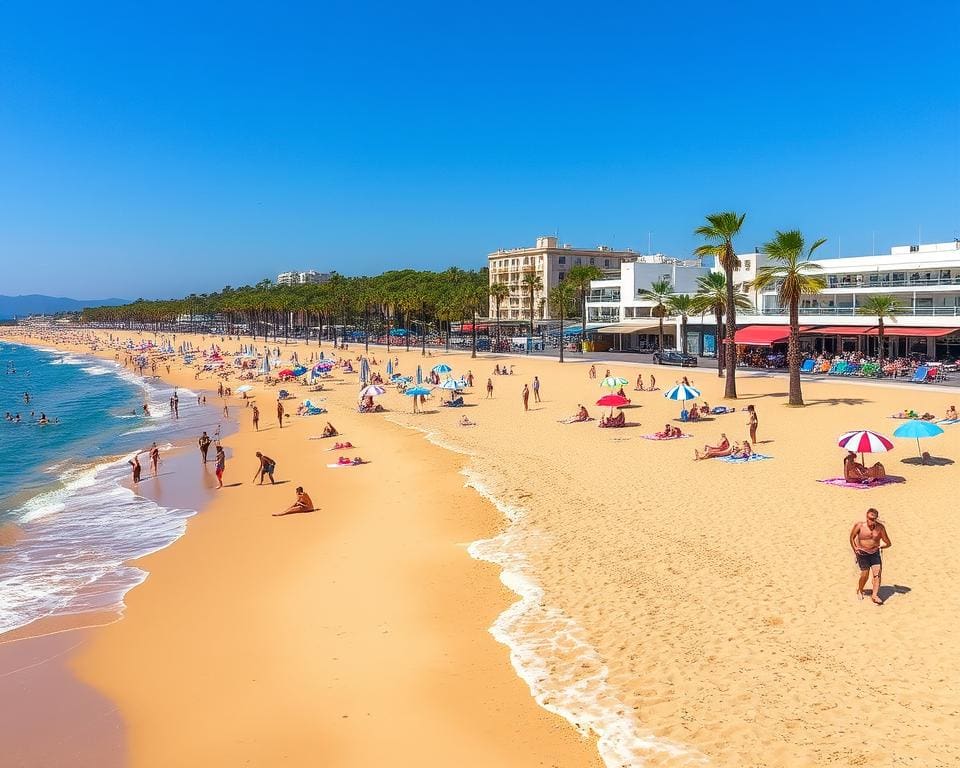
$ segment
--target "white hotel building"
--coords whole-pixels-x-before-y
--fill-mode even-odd
[[[876,351],[877,319],[857,314],[857,308],[869,295],[884,294],[897,298],[904,307],[894,321],[884,322],[889,355],[918,354],[931,359],[960,358],[960,241],[894,247],[888,255],[817,259],[828,286],[818,295],[802,298],[800,309],[803,345],[811,349],[837,351],[858,349]],[[641,301],[636,292],[661,277],[668,277],[678,293],[695,293],[696,277],[711,270],[694,262],[661,258],[651,267],[638,259],[621,263],[619,279],[594,281],[588,307],[588,329],[597,333],[615,349],[638,349],[651,343],[656,333],[657,318],[651,316],[652,303]],[[745,345],[772,346],[786,341],[789,320],[785,308],[779,306],[775,288],[758,293],[747,286],[767,259],[760,253],[740,254],[741,267],[734,275],[734,282],[747,292],[755,307],[750,311],[738,311],[737,340]],[[711,354],[716,348],[714,317],[688,317],[688,349],[696,354]],[[664,321],[670,336],[664,341],[667,348],[677,346],[681,324],[677,317]]]
[[[328,282],[332,274],[319,272],[314,270],[308,270],[306,271],[297,271],[285,272],[278,274],[276,282],[279,285],[316,284]]]

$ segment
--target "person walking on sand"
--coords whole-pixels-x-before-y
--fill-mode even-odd
[[[756,436],[758,424],[758,419],[754,404],[750,404],[746,409],[749,415],[747,424],[750,436],[750,442],[755,445],[757,442]]]
[[[539,380],[537,376],[535,376],[532,383],[532,388],[535,402],[537,403],[541,402],[541,400],[539,392],[540,388],[540,384]]]
[[[201,453],[203,463],[206,464],[208,460],[208,452],[211,442],[212,442],[206,431],[203,431],[198,441],[199,448]]]
[[[278,400],[277,403],[277,416],[281,430],[283,426],[284,408],[282,402],[283,401]]]
[[[589,370],[589,379],[594,380],[592,379],[596,379],[596,368],[595,364],[592,364]]]
[[[486,387],[487,399],[492,399],[493,395],[494,387],[493,388],[492,378],[488,378],[488,381]]]
[[[872,586],[871,599],[874,604],[882,605],[883,601],[879,594],[882,573],[881,550],[891,547],[891,542],[885,526],[878,518],[878,509],[870,508],[866,511],[865,520],[856,522],[850,533],[849,540],[860,572],[858,581],[857,594],[861,600],[864,596],[864,590],[868,577],[872,575]]]
[[[221,445],[218,443],[216,447],[215,462],[215,472],[218,482],[218,488],[223,488],[223,483],[222,481],[225,468],[225,452]]]
[[[255,431],[259,431],[259,412],[258,408],[254,403],[252,410],[252,421]]]
[[[258,451],[256,455],[260,463],[256,474],[253,479],[255,481],[259,478],[259,484],[262,485],[264,478],[268,476],[272,484],[276,484],[273,475],[277,464],[274,460]]]
[[[529,388],[525,383],[522,392],[522,399],[525,412],[529,410],[528,406],[529,396]]]
[[[151,446],[149,453],[153,476],[156,477],[158,473],[159,455],[159,450],[155,442]]]
[[[288,508],[280,512],[273,513],[273,516],[281,516],[289,514],[310,512],[315,511],[314,505],[309,495],[304,491],[303,487],[296,487],[296,501]]]

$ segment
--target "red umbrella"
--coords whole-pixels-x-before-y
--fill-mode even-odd
[[[838,438],[838,447],[861,454],[861,462],[863,462],[863,454],[867,452],[885,452],[894,449],[891,441],[885,437],[869,430],[859,430],[845,433]]]
[[[629,399],[623,396],[615,394],[609,394],[600,398],[596,403],[599,406],[621,407],[630,403]]]
[[[284,369],[278,373],[279,378],[280,377],[292,377],[294,376],[294,372],[290,369]]]

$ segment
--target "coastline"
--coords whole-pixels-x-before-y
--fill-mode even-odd
[[[124,620],[95,632],[69,663],[79,677],[116,703],[127,725],[131,765],[162,765],[186,753],[207,765],[234,765],[241,757],[265,766],[281,749],[295,765],[319,753],[342,765],[395,762],[398,753],[419,764],[453,762],[571,765],[600,765],[595,748],[557,718],[537,707],[507,663],[506,653],[486,631],[496,616],[513,601],[490,567],[466,557],[464,542],[495,533],[500,523],[498,512],[463,485],[460,459],[400,427],[363,424],[363,417],[335,412],[332,417],[344,434],[368,433],[377,446],[372,466],[326,476],[290,452],[317,423],[303,418],[281,432],[261,404],[266,426],[255,439],[277,458],[284,475],[297,465],[310,480],[302,480],[323,508],[347,511],[270,519],[269,510],[288,503],[292,485],[252,489],[244,476],[243,487],[217,498],[189,521],[187,533],[171,546],[135,563],[150,572],[147,581],[128,594]],[[235,456],[255,451],[247,412],[240,431],[223,441]],[[169,703],[177,681],[199,699],[172,717]],[[394,588],[404,573],[381,618],[370,612],[387,584]],[[375,510],[403,511],[407,520],[385,527]],[[226,484],[250,467],[245,461],[228,460]],[[329,592],[331,603],[323,609],[325,620],[305,609]],[[418,472],[424,475],[413,500],[401,488]],[[360,558],[345,579],[343,550]],[[340,647],[348,635],[366,642],[365,650]],[[163,374],[165,380],[195,389],[202,383]],[[361,689],[363,699],[377,704],[367,713],[356,710]],[[174,744],[163,744],[172,726],[182,735]],[[237,680],[252,665],[257,681]],[[377,746],[362,733],[385,734]],[[270,715],[259,712],[267,701],[278,710]],[[270,498],[267,510],[262,499],[241,498],[249,493]],[[348,511],[357,507],[369,511],[357,518]],[[196,649],[200,638],[213,657]],[[317,658],[324,647],[337,657]],[[300,601],[286,594],[293,584]],[[333,634],[329,621],[341,620]],[[341,548],[330,549],[329,535]]]

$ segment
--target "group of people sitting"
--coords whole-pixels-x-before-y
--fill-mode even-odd
[[[621,411],[615,416],[601,416],[599,427],[604,428],[613,428],[624,427],[626,423],[625,418],[625,413]]]
[[[645,388],[642,373],[638,373],[637,379],[635,387],[635,391],[657,391],[655,375],[651,374],[650,375],[649,385]]]
[[[493,373],[495,375],[513,375],[513,364],[508,367],[505,363],[502,367],[498,364],[496,364]]]
[[[359,456],[352,458],[345,456],[340,456],[337,461],[337,465],[350,466],[354,466],[363,464],[366,462]]]
[[[685,435],[679,427],[673,426],[668,423],[664,425],[664,430],[655,433],[655,437],[662,439],[673,439],[682,437]]]
[[[711,414],[711,409],[708,403],[705,400],[702,405],[699,406],[694,402],[688,410],[687,421],[697,421]]]
[[[844,470],[843,477],[847,482],[858,483],[868,483],[886,477],[885,467],[882,463],[878,462],[867,468],[864,464],[857,461],[856,453],[849,450],[844,459]]]
[[[322,433],[322,438],[327,438],[336,436],[339,434],[336,428],[328,421],[325,426]],[[336,447],[341,447],[339,442]]]
[[[938,420],[936,416],[928,411],[921,414],[912,409],[906,409],[900,411],[892,416],[892,418],[901,419],[908,419],[928,421],[933,421]],[[958,420],[958,412],[955,405],[950,405],[946,412],[943,420],[950,421]]]
[[[731,444],[725,433],[721,433],[721,440],[719,444],[714,446],[705,445],[702,452],[695,449],[695,460],[701,460],[728,456],[735,458],[746,459],[753,455],[753,450],[750,441],[745,439],[740,443],[735,442]]]
[[[362,413],[381,412],[385,409],[379,404],[375,403],[373,397],[369,395],[362,398],[358,406],[358,412]]]

